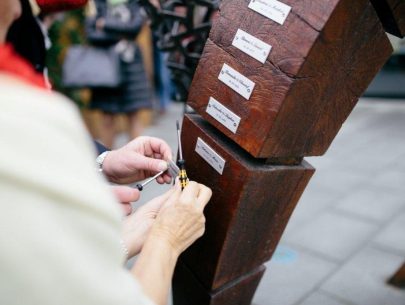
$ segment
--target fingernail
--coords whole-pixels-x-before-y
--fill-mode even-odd
[[[160,162],[158,167],[159,169],[159,171],[164,171],[168,169],[168,164],[166,162],[162,161],[163,162]]]

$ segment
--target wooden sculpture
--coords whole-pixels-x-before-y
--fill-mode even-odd
[[[213,197],[206,209],[207,227],[205,235],[182,255],[177,266],[173,283],[174,305],[249,305],[265,269],[263,264],[271,258],[293,210],[314,171],[302,157],[324,154],[361,95],[393,51],[372,4],[367,0],[223,0],[195,74],[187,102],[198,114],[185,116],[182,129],[183,156],[186,161],[188,176],[213,188]]]
[[[284,23],[280,24],[250,9],[248,0],[224,0],[221,5],[220,16],[215,22],[193,80],[189,95],[188,103],[203,117],[255,157],[260,158],[294,156],[311,156],[324,154],[361,95],[392,52],[392,47],[373,8],[368,0],[335,0],[329,1],[319,0],[283,1],[293,8]],[[262,63],[234,46],[234,38],[239,29],[257,38],[272,47],[267,60]],[[217,78],[224,69],[224,63],[237,72],[230,72],[237,78],[245,77],[255,85],[249,97],[243,96]],[[218,119],[218,113],[211,114],[208,108],[209,104],[219,105],[218,103],[226,107],[233,116],[240,118],[237,130],[231,130]],[[244,91],[244,84],[239,83],[240,91]]]
[[[312,167],[304,161],[300,165],[282,166],[267,165],[265,161],[252,158],[236,145],[221,135],[199,116],[187,115],[184,119],[182,130],[188,131],[182,133],[183,153],[184,157],[187,162],[187,170],[189,177],[198,177],[198,181],[211,187],[214,195],[209,205],[206,209],[207,229],[203,237],[188,251],[182,256],[181,261],[188,265],[204,286],[216,289],[256,269],[269,260],[278,242],[290,216],[297,202],[314,171]]]

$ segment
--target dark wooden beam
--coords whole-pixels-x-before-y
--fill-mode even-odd
[[[327,1],[321,0],[283,1],[293,7],[283,26],[248,8],[249,0],[223,0],[218,19],[214,23],[190,90],[188,104],[213,125],[256,158],[281,157],[298,157],[324,154],[361,95],[392,53],[392,47],[380,22],[369,0],[337,0]],[[273,46],[267,61],[263,64],[233,46],[232,42],[239,28]],[[249,101],[217,79],[224,62],[256,84]],[[210,98],[214,98],[240,118],[240,123],[235,133],[206,112]]]
[[[255,269],[270,259],[288,222],[289,218],[303,191],[314,172],[313,168],[304,161],[298,165],[267,165],[266,160],[254,159],[231,141],[219,134],[217,130],[197,115],[187,115],[184,119],[182,130],[183,155],[187,163],[187,172],[190,179],[198,181],[210,187],[213,192],[213,196],[205,211],[207,221],[205,235],[181,256],[182,261],[187,265],[199,281],[209,290],[215,290]],[[209,158],[223,159],[225,163],[221,174],[216,170],[195,150],[215,151]]]
[[[258,285],[265,271],[265,267],[261,266],[249,273],[220,288],[215,291],[211,291],[202,285],[196,277],[184,263],[179,262],[176,267],[173,283],[173,302],[177,305],[250,305]]]
[[[371,0],[371,1],[384,27],[387,32],[400,38],[405,38],[405,0]]]

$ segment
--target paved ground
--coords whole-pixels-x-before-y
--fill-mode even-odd
[[[274,257],[267,265],[267,269],[253,301],[254,305],[405,305],[405,291],[386,286],[385,281],[405,260],[405,101],[387,101],[363,99],[358,104],[325,156],[307,159],[317,170],[292,217]],[[166,115],[156,120],[156,124],[146,130],[145,134],[162,137],[170,143],[173,149],[177,149],[175,127],[175,120],[181,117],[181,106],[175,103]],[[162,192],[162,188],[152,186],[143,192],[143,201]]]

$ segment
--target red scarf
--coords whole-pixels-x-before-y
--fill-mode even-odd
[[[5,72],[13,75],[31,84],[41,88],[48,89],[47,85],[43,76],[35,71],[30,63],[24,59],[14,52],[13,48],[9,45],[0,45],[0,72]]]
[[[88,0],[37,0],[37,5],[41,8],[41,12],[46,13],[58,12],[63,11],[81,8],[87,4]]]

